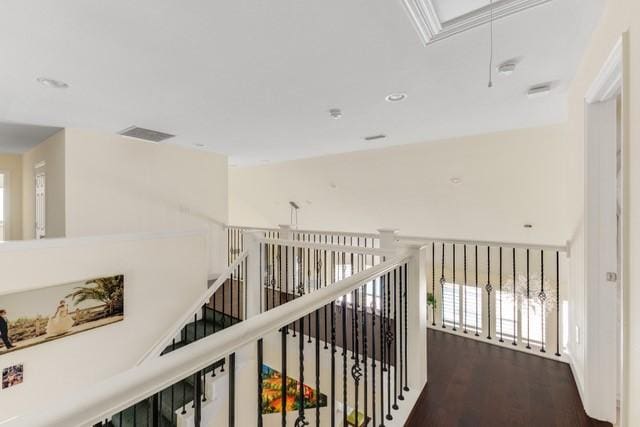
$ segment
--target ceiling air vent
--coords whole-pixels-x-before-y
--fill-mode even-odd
[[[153,130],[143,128],[135,126],[132,126],[119,132],[120,135],[138,139],[154,143],[158,143],[171,138],[175,136],[175,135],[165,133]]]
[[[386,135],[382,134],[377,134],[379,135],[375,135],[364,137],[364,140],[369,142],[378,140],[386,138]]]

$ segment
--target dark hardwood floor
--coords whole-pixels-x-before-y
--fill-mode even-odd
[[[428,330],[428,382],[405,426],[469,426],[477,427],[528,426],[535,427],[610,426],[611,424],[590,419],[584,412],[570,368],[567,364],[436,331]]]

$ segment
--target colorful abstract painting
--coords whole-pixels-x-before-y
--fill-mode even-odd
[[[262,410],[263,414],[281,413],[282,409],[282,373],[268,366],[263,364],[262,369],[263,392],[262,395]],[[296,411],[299,409],[300,397],[299,393],[300,387],[300,382],[287,376],[286,381],[286,405],[285,412]],[[304,408],[314,408],[318,405],[321,407],[327,407],[327,396],[321,393],[319,395],[315,390],[304,384]]]

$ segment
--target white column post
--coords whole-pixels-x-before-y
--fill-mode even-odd
[[[411,257],[408,264],[407,303],[407,338],[408,347],[407,362],[409,386],[411,391],[420,394],[427,381],[427,306],[426,302],[427,292],[426,267],[427,263],[427,250],[417,245],[409,246]]]
[[[293,236],[291,225],[282,224],[278,226],[280,230],[279,233],[280,239],[288,240],[292,239],[292,234]]]
[[[245,318],[249,318],[254,316],[260,314],[260,302],[262,293],[261,284],[261,278],[262,274],[261,267],[260,245],[259,240],[263,235],[257,231],[246,231],[244,234],[244,240],[245,250],[249,253],[246,260],[247,266],[247,277],[245,278],[246,306],[246,314]]]
[[[380,236],[380,249],[387,249],[389,250],[397,248],[397,229],[379,229],[378,232]]]

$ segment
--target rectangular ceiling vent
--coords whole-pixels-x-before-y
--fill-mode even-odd
[[[379,134],[377,135],[370,136],[364,137],[365,142],[366,141],[375,141],[377,140],[386,138],[386,135],[382,134]]]
[[[170,134],[162,132],[139,127],[135,126],[132,126],[119,132],[120,135],[138,139],[154,143],[158,143],[174,137],[175,135]]]

